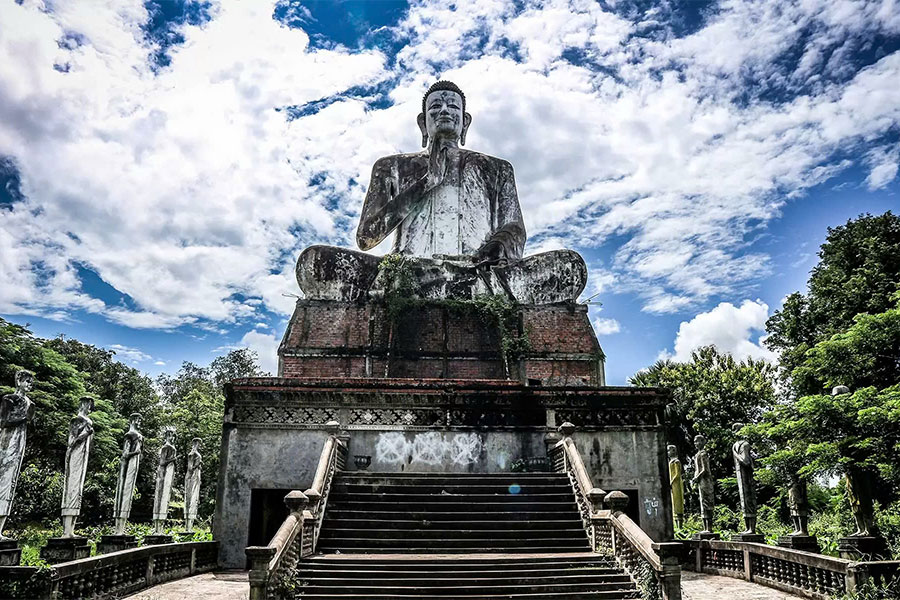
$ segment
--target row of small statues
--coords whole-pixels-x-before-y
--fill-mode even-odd
[[[15,376],[16,391],[0,398],[0,540],[7,540],[2,533],[12,505],[25,451],[27,426],[34,416],[34,403],[27,397],[34,385],[34,374],[26,370],[19,370]],[[75,538],[75,524],[81,512],[82,497],[94,427],[89,415],[94,410],[94,398],[85,395],[81,399],[77,415],[71,420],[65,462],[65,474],[61,506],[63,538]],[[131,506],[143,449],[143,437],[139,430],[141,414],[133,413],[124,440],[114,506],[114,535],[123,535],[131,510]],[[164,443],[160,450],[156,476],[153,515],[154,534],[163,535],[175,472],[176,449],[174,445],[175,429],[170,427],[164,430]],[[188,459],[184,485],[184,514],[186,531],[192,531],[198,508],[202,459],[199,449],[201,438],[194,438]]]
[[[757,503],[754,476],[754,462],[755,456],[747,439],[739,439],[731,446],[745,530],[732,538],[737,541],[762,542],[764,537],[757,533]],[[702,539],[714,538],[713,528],[715,505],[714,480],[706,447],[707,441],[703,435],[698,435],[693,439],[697,451],[694,457],[695,473],[691,481],[697,487],[703,529],[696,537]],[[788,501],[793,528],[793,532],[778,540],[779,545],[808,549],[817,548],[816,540],[808,532],[809,508],[807,486],[805,481],[798,477],[792,481],[788,491]],[[681,527],[684,522],[684,491],[683,468],[675,445],[667,445],[673,514],[676,526]],[[868,538],[876,535],[873,519],[859,500],[850,497],[857,530],[845,539]],[[745,425],[738,423],[733,426],[733,432],[738,433]],[[834,393],[846,393],[843,385]],[[848,487],[853,497],[854,490]]]

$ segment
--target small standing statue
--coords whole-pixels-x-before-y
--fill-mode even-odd
[[[677,449],[675,445],[668,445],[667,449],[669,460],[669,473],[674,522],[677,527],[682,527],[684,515],[684,496],[683,467],[677,455]]]
[[[779,537],[776,542],[778,546],[816,553],[821,551],[816,537],[809,534],[808,525],[809,508],[807,482],[801,475],[795,473],[790,475],[790,485],[788,489],[788,503],[790,515],[794,530],[788,535]]]
[[[788,503],[792,522],[794,530],[789,536],[809,536],[808,525],[809,507],[807,482],[799,477],[796,477],[791,480],[791,484],[788,490]]]
[[[856,525],[856,531],[848,537],[872,537],[875,528],[874,517],[873,496],[871,492],[871,483],[868,474],[855,469],[848,469],[846,473],[846,483],[850,505]]]
[[[24,369],[16,372],[15,379],[16,392],[4,395],[0,401],[0,541],[9,539],[2,535],[12,504],[25,450],[27,426],[34,414],[34,406],[27,394],[33,388],[34,374]]]
[[[714,480],[710,467],[709,456],[705,449],[706,439],[702,434],[694,437],[694,443],[697,450],[694,460],[695,472],[692,482],[696,484],[699,492],[701,513],[703,525],[703,531],[698,534],[699,537],[708,539],[717,535],[712,532],[714,517]]]
[[[749,441],[745,439],[738,439],[733,445],[732,450],[739,493],[745,527],[745,531],[732,538],[741,541],[752,541],[759,542],[763,541],[763,537],[756,533],[757,515],[757,507],[754,477],[754,458]],[[732,430],[736,434],[745,426],[741,423],[734,423]]]
[[[70,422],[69,434],[65,465],[65,480],[61,508],[61,518],[63,526],[63,538],[74,538],[74,528],[81,509],[82,497],[91,443],[94,432],[92,420],[87,416],[94,410],[94,399],[89,396],[83,396],[81,400],[78,413]]]
[[[202,457],[199,451],[199,447],[202,441],[201,438],[193,438],[192,443],[192,448],[188,456],[184,487],[185,507],[185,528],[187,532],[191,532],[194,520],[196,519],[198,510],[201,476]]]
[[[174,443],[175,429],[170,427],[164,430],[164,443],[160,451],[156,479],[153,515],[154,535],[164,535],[164,527],[168,511],[168,507],[175,471],[176,450]]]
[[[142,453],[143,437],[138,428],[141,422],[141,414],[133,413],[130,418],[130,426],[125,435],[120,465],[120,471],[116,491],[114,514],[115,521],[114,526],[115,535],[124,535],[126,523],[130,515],[132,500]]]

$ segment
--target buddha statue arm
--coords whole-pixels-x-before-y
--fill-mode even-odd
[[[494,204],[495,218],[495,229],[478,251],[477,256],[477,262],[498,262],[502,260],[514,260],[522,257],[526,237],[526,233],[517,194],[513,168],[511,164],[506,161],[501,161],[499,168]]]
[[[372,175],[364,203],[357,232],[357,242],[360,248],[365,251],[374,247],[387,237],[411,212],[418,209],[429,191],[439,185],[443,179],[442,175],[446,162],[446,156],[440,156],[438,160],[431,158],[429,162],[430,168],[401,190],[397,170],[396,159],[389,157],[378,160],[373,167]]]

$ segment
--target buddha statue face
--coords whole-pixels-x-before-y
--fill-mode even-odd
[[[21,370],[16,372],[15,379],[16,389],[19,394],[26,394],[33,389],[34,375],[29,371]]]
[[[463,97],[457,92],[449,89],[436,89],[427,95],[423,104],[424,112],[418,115],[418,122],[423,138],[423,146],[427,145],[429,140],[433,140],[439,137],[454,141],[458,141],[464,145],[466,133],[471,121],[471,115],[464,110],[465,104]]]

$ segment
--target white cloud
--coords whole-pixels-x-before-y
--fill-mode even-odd
[[[108,349],[113,351],[117,360],[128,362],[135,364],[151,360],[153,357],[139,349],[119,344],[112,344],[107,347]]]
[[[257,352],[262,370],[273,375],[277,373],[277,351],[280,341],[280,336],[260,332],[254,330],[245,334],[237,345],[237,347],[245,347]]]
[[[609,335],[619,333],[621,329],[620,324],[616,319],[610,318],[602,318],[598,317],[593,322],[595,332],[598,336]]]
[[[141,0],[50,3],[0,3],[0,153],[16,160],[27,200],[4,212],[0,233],[0,312],[64,317],[67,310],[81,309],[135,328],[218,327],[238,321],[256,323],[262,309],[288,315],[294,304],[293,260],[303,247],[318,242],[349,245],[372,163],[380,155],[419,148],[414,118],[424,87],[440,74],[454,79],[465,89],[474,119],[468,147],[504,157],[514,163],[532,252],[560,247],[595,248],[616,239],[611,262],[590,288],[638,293],[649,313],[681,312],[722,294],[738,294],[770,272],[769,256],[747,250],[752,234],[780,215],[781,205],[854,163],[837,156],[860,156],[869,168],[868,187],[878,189],[897,178],[897,149],[883,140],[900,125],[900,52],[887,55],[860,71],[847,58],[875,35],[900,34],[900,12],[893,3],[820,0],[801,2],[725,0],[708,11],[705,25],[680,39],[666,26],[667,6],[637,18],[583,0],[532,2],[521,10],[502,0],[415,3],[396,29],[409,40],[392,63],[380,50],[312,49],[307,34],[272,20],[273,2],[217,2],[208,23],[180,28],[185,42],[170,48],[171,64],[155,73],[148,58],[155,49],[142,35],[147,13]],[[375,110],[358,98],[346,97],[318,112],[289,121],[279,109],[341,95],[354,86],[390,82],[393,107]],[[77,267],[86,267],[133,301],[127,305],[107,305],[82,286]],[[797,69],[786,69],[780,59],[789,48],[804,52]],[[563,58],[571,50],[584,58],[580,65]],[[77,34],[81,44],[58,43]]]
[[[690,361],[691,352],[703,346],[714,345],[718,350],[732,354],[738,360],[748,358],[774,360],[774,354],[761,345],[760,332],[765,332],[765,324],[769,314],[769,307],[760,300],[752,301],[748,299],[743,301],[739,308],[728,302],[723,302],[709,311],[698,314],[691,320],[682,322],[679,327],[674,344],[674,352],[663,351],[660,358],[669,358],[678,362]]]

